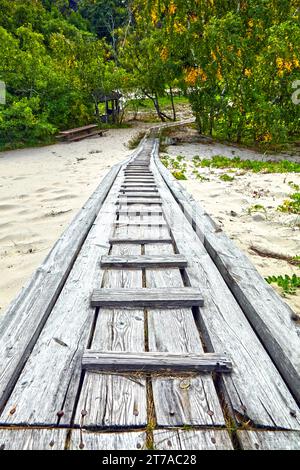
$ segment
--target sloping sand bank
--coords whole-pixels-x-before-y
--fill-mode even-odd
[[[123,160],[132,152],[126,146],[131,137],[137,134],[137,129],[112,129],[102,137],[90,138],[77,143],[62,143],[51,146],[13,151],[0,153],[0,314],[2,313],[30,276],[43,260],[53,245],[78,211],[96,188],[103,177],[114,164]]]
[[[180,181],[183,185],[224,230],[249,257],[260,273],[264,277],[296,274],[300,277],[300,269],[286,261],[279,258],[300,255],[300,216],[296,214],[285,214],[276,209],[294,192],[289,183],[300,186],[300,175],[292,173],[280,174],[266,174],[238,171],[219,170],[212,168],[197,168],[198,173],[205,178],[201,181],[192,173],[195,168],[191,160],[195,156],[209,158],[214,155],[225,155],[229,157],[240,156],[241,158],[258,159],[259,155],[247,154],[236,149],[232,156],[230,147],[224,153],[224,145],[216,144],[205,145],[189,143],[176,146],[169,146],[166,153],[172,157],[184,156],[187,164],[187,181]],[[300,316],[300,296],[298,288],[298,295],[286,295],[285,299],[296,313]],[[220,176],[226,174],[234,178],[231,182],[221,181]],[[282,290],[275,284],[271,285],[282,295]],[[278,254],[279,259],[267,255]],[[261,206],[256,212],[254,206]],[[297,161],[297,157],[292,159]]]

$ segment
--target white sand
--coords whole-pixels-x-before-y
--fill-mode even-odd
[[[90,138],[77,143],[63,143],[41,148],[25,149],[0,153],[0,315],[43,260],[61,234],[107,173],[112,165],[123,160],[132,152],[126,146],[131,137],[137,134],[138,129],[111,130],[102,137]]]
[[[251,244],[261,249],[289,256],[300,255],[300,216],[293,214],[284,214],[276,210],[293,191],[287,182],[291,182],[300,185],[300,175],[291,173],[287,174],[260,174],[237,172],[230,173],[230,171],[205,168],[198,168],[199,173],[209,179],[209,181],[198,181],[192,173],[194,167],[191,160],[195,155],[208,158],[212,155],[224,155],[224,146],[215,145],[208,148],[199,144],[187,144],[178,146],[170,146],[166,152],[173,157],[183,155],[187,157],[188,167],[187,173],[188,181],[180,181],[183,185],[217,222],[221,225],[223,229],[248,256],[264,278],[273,275],[300,275],[300,270],[286,261],[256,255],[250,248]],[[300,294],[293,296],[287,295],[286,300],[296,313],[300,314]],[[253,212],[251,216],[247,210],[254,205],[264,206],[266,211]],[[236,178],[231,182],[222,182],[219,176],[225,173]],[[281,293],[281,289],[277,289],[276,284],[271,284]],[[230,151],[226,154],[230,156]]]

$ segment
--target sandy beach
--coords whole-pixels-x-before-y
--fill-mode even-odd
[[[247,158],[247,151],[216,144],[182,143],[184,144],[168,147],[166,153],[172,157],[183,156],[187,165],[186,175],[189,180],[180,182],[206,210],[236,244],[246,253],[263,277],[299,274],[299,268],[284,260],[260,255],[269,252],[283,256],[300,256],[300,216],[295,214],[287,214],[277,211],[278,206],[282,204],[293,191],[289,183],[300,185],[300,175],[292,173],[280,174],[259,174],[250,172],[221,170],[210,168],[197,168],[197,171],[205,178],[202,182],[193,175],[194,166],[191,159],[195,156],[209,158],[214,155],[224,155],[230,157],[239,156],[243,158]],[[295,295],[286,295],[285,300],[299,316],[300,314],[300,294]],[[234,181],[228,182],[220,180],[220,176],[225,173],[233,177]],[[259,158],[258,153],[250,152],[248,158],[253,159],[264,159],[264,155]],[[252,211],[256,204],[265,208],[257,211]],[[282,295],[282,290],[275,284],[271,285]]]
[[[111,130],[102,137],[91,138],[75,143],[62,143],[46,147],[25,149],[0,153],[0,315],[4,312],[10,302],[16,295],[45,257],[61,234],[71,221],[75,215],[96,188],[101,180],[113,165],[123,160],[132,152],[126,146],[128,142],[141,129],[130,128]]]

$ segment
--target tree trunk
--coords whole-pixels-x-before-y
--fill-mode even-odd
[[[174,101],[174,99],[172,87],[170,87],[170,94],[172,106],[173,114],[173,120],[175,123],[176,119],[176,111]]]

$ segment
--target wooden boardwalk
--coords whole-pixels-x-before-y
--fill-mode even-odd
[[[248,260],[172,177],[158,160],[158,141],[148,136],[129,160],[113,168],[0,321],[0,449],[192,449],[300,449],[300,334],[288,307],[263,280]]]

